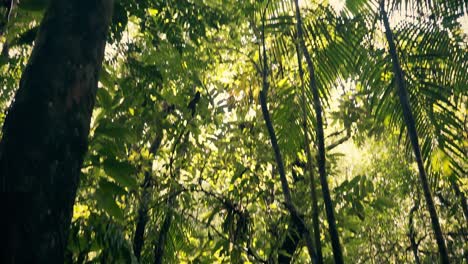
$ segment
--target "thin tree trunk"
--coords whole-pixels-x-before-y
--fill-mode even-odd
[[[150,170],[145,171],[145,175],[144,180],[142,186],[140,206],[138,212],[137,223],[134,236],[133,243],[134,254],[139,262],[141,257],[141,252],[145,241],[144,238],[144,234],[149,217],[148,214],[148,207],[149,201],[150,191],[153,185],[152,182],[150,168]],[[161,144],[162,139],[163,135],[161,130],[161,133],[158,133],[150,148],[150,153],[155,156]]]
[[[305,91],[304,84],[304,74],[302,66],[302,57],[300,51],[299,44],[296,43],[298,66],[299,73],[301,84],[302,113],[302,122],[304,134],[304,140],[307,162],[307,169],[309,176],[309,184],[311,197],[312,207],[312,218],[314,233],[315,248],[316,248],[318,264],[323,264],[323,259],[322,248],[320,236],[319,215],[319,211],[317,198],[316,191],[316,184],[315,177],[313,169],[312,160],[312,156],[310,146],[309,131],[307,123],[307,104]]]
[[[3,18],[1,18],[0,23],[0,36],[1,36],[5,35],[8,24],[9,20],[10,22],[11,15],[15,6],[16,2],[15,0],[6,0],[8,1],[3,1],[2,6],[2,7],[6,7],[5,14]]]
[[[1,58],[5,60],[6,62],[9,58],[9,42],[7,41],[6,40],[3,44],[3,46],[0,54]]]
[[[416,232],[414,228],[414,223],[413,219],[414,217],[414,213],[418,211],[419,205],[419,199],[415,202],[414,206],[411,209],[409,213],[409,232],[408,237],[409,235],[410,243],[411,247],[415,261],[416,264],[420,264],[421,263],[419,258],[418,251],[418,245],[416,241]]]
[[[63,263],[69,228],[84,155],[86,151],[91,118],[109,25],[111,20],[113,0],[56,0],[51,2],[45,15],[28,64],[23,73],[18,91],[6,117],[3,129],[3,136],[0,146],[0,186],[2,209],[0,263]]]
[[[305,239],[306,243],[312,263],[317,263],[317,257],[313,245],[309,231],[303,219],[299,214],[292,200],[289,185],[286,177],[283,159],[279,147],[274,129],[268,109],[267,100],[267,96],[269,88],[268,75],[267,57],[265,43],[264,18],[263,16],[262,35],[263,70],[262,73],[262,89],[260,92],[260,101],[262,112],[269,135],[272,146],[274,151],[276,163],[277,163],[279,175],[286,207],[301,233]]]
[[[459,198],[462,209],[466,223],[468,223],[468,205],[466,197],[464,193],[464,192],[461,191],[456,180],[451,180],[452,188],[454,191],[457,197]],[[466,224],[465,225],[464,227],[466,227]]]
[[[326,169],[326,159],[323,124],[322,113],[322,109],[319,92],[316,83],[314,66],[311,58],[304,41],[302,25],[302,20],[298,0],[294,0],[295,4],[295,12],[297,24],[296,29],[300,47],[301,47],[308,66],[310,87],[313,96],[315,115],[316,113],[317,128],[316,133],[318,149],[318,155],[317,160],[321,185],[325,206],[327,218],[329,225],[329,231],[335,263],[339,264],[343,263],[343,257],[334,213],[334,209],[327,180]]]
[[[154,264],[162,264],[163,262],[163,258],[170,228],[172,221],[173,217],[173,213],[172,208],[174,205],[176,196],[171,196],[168,201],[168,208],[166,216],[160,230],[159,235],[157,242],[155,246],[154,255]]]
[[[9,0],[6,2],[7,8],[6,12],[0,27],[0,36],[2,36],[6,35],[9,21],[14,10],[15,8],[16,10],[16,5],[15,0]],[[3,60],[7,61],[9,58],[10,42],[6,39],[5,39],[0,55],[0,59]]]
[[[159,264],[163,263],[163,259],[169,232],[172,223],[177,195],[170,195],[172,193],[177,193],[176,189],[174,184],[172,183],[170,188],[169,196],[167,199],[167,213],[164,220],[163,224],[160,229],[158,238],[154,245],[154,263]],[[178,146],[180,146],[180,151],[177,156],[182,159],[189,160],[187,156],[187,146],[189,139],[190,131],[186,131],[190,123],[194,119],[195,109],[196,102],[191,109],[193,114],[180,134],[175,140],[170,158],[169,165],[170,171],[170,175],[173,180],[176,180],[176,175],[180,175],[180,167],[177,168],[175,173],[172,168],[174,167],[175,155]]]
[[[436,210],[428,182],[422,156],[420,150],[419,142],[414,118],[412,112],[405,83],[403,72],[400,63],[395,43],[393,38],[393,34],[390,27],[387,14],[385,10],[385,6],[384,1],[380,1],[380,7],[381,15],[385,29],[385,34],[389,47],[389,52],[392,60],[397,90],[403,113],[404,120],[406,125],[413,150],[419,170],[419,174],[424,196],[431,220],[433,229],[439,250],[441,263],[447,264],[449,261],[448,253]]]
[[[297,249],[301,240],[301,236],[300,232],[294,222],[290,219],[289,225],[286,236],[278,251],[278,263],[291,263],[292,259],[292,257]]]
[[[133,246],[134,254],[139,262],[141,258],[141,252],[145,241],[144,238],[144,233],[146,229],[146,225],[149,219],[148,212],[148,207],[150,190],[152,185],[151,182],[151,173],[148,171],[146,171],[144,181],[142,185],[141,197],[140,206],[138,210],[137,221],[133,241]]]

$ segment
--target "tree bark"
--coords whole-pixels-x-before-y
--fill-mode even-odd
[[[385,10],[385,4],[383,0],[380,3],[380,9],[381,15],[385,29],[385,34],[389,47],[389,52],[392,60],[393,68],[393,72],[395,77],[397,92],[402,109],[404,119],[411,143],[418,167],[420,180],[427,208],[429,212],[432,225],[439,251],[441,263],[447,264],[450,263],[446,246],[439,220],[433,200],[422,158],[414,117],[411,108],[407,89],[404,78],[403,70],[402,70],[392,32],[390,27],[387,14]]]
[[[307,162],[307,171],[309,175],[309,184],[311,197],[312,207],[312,219],[313,225],[315,246],[317,254],[317,264],[323,264],[323,259],[322,248],[320,236],[319,214],[319,210],[316,191],[316,182],[312,162],[312,156],[311,152],[310,145],[309,131],[307,123],[307,106],[306,95],[304,85],[304,74],[302,66],[302,58],[299,46],[300,45],[296,44],[298,63],[298,68],[301,84],[302,113],[302,123],[304,134],[304,140]]]
[[[0,186],[2,210],[0,263],[63,263],[69,228],[84,155],[87,150],[87,141],[90,123],[109,25],[111,20],[113,0],[55,0],[50,3],[43,20],[28,64],[23,73],[17,93],[6,117],[3,128],[3,137],[0,143]]]
[[[325,206],[327,218],[329,225],[329,231],[335,263],[339,264],[343,263],[343,257],[334,213],[334,209],[327,180],[326,169],[326,159],[323,123],[322,114],[322,108],[318,89],[315,78],[315,71],[313,63],[304,41],[302,25],[302,20],[298,0],[294,0],[295,3],[296,27],[299,44],[302,49],[308,67],[310,88],[311,89],[314,103],[314,107],[317,123],[316,134],[318,149],[318,155],[317,160],[320,180]]]
[[[286,177],[283,159],[281,153],[268,108],[267,100],[267,96],[269,88],[268,75],[267,57],[265,43],[265,36],[264,25],[265,19],[263,16],[262,37],[263,69],[262,74],[262,89],[259,96],[262,112],[274,152],[275,158],[278,168],[279,175],[286,207],[289,212],[292,219],[298,225],[298,229],[302,231],[301,234],[305,238],[307,246],[312,263],[317,263],[317,257],[313,245],[308,227],[306,226],[303,218],[299,214],[292,200],[289,185]]]

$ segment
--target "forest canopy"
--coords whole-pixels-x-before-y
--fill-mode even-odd
[[[0,222],[0,263],[437,263],[468,263],[468,182],[467,175],[468,129],[468,2],[461,0],[130,0],[4,0],[0,2],[0,137],[0,185],[2,218]]]

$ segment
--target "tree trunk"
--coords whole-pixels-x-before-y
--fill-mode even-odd
[[[420,264],[421,263],[419,258],[418,251],[418,244],[416,240],[416,230],[415,232],[413,217],[414,219],[414,213],[418,211],[419,205],[419,197],[417,201],[416,199],[414,206],[411,209],[409,213],[409,231],[408,235],[410,240],[411,250],[412,250],[415,261],[416,264]]]
[[[297,249],[298,246],[301,240],[301,237],[300,232],[292,219],[289,222],[289,224],[286,236],[280,248],[279,247],[278,258],[278,263],[282,263],[283,264],[287,263],[291,263],[292,259],[292,257]]]
[[[0,186],[2,209],[0,263],[63,263],[69,228],[84,155],[87,150],[87,141],[90,123],[109,25],[111,20],[113,0],[55,0],[50,3],[40,28],[30,60],[23,73],[17,93],[6,117],[3,128],[3,137],[0,143]]]
[[[384,1],[380,1],[380,9],[381,15],[385,29],[385,34],[389,47],[389,51],[393,65],[393,70],[395,78],[397,91],[402,109],[404,119],[411,143],[418,167],[420,180],[427,208],[429,212],[433,229],[439,250],[441,263],[447,264],[449,261],[448,254],[445,242],[432,196],[427,178],[420,149],[418,137],[414,119],[411,108],[408,96],[408,92],[405,83],[403,72],[400,63],[396,47],[390,27],[387,14],[385,10],[385,6]]]
[[[464,215],[465,223],[468,223],[468,203],[465,195],[464,192],[461,191],[456,180],[451,180],[452,188],[454,191],[459,200]],[[463,226],[466,227],[466,224]]]
[[[152,179],[150,170],[145,171],[145,176],[143,181],[141,194],[140,201],[140,206],[138,210],[137,223],[134,236],[133,242],[133,246],[134,254],[139,262],[141,257],[141,253],[144,243],[144,234],[148,220],[148,207],[149,201],[150,191],[153,185]],[[163,133],[162,135],[162,129],[157,135],[150,148],[150,153],[155,156],[161,144]]]
[[[149,217],[148,214],[148,207],[150,190],[152,185],[151,182],[151,173],[148,171],[146,171],[144,181],[142,185],[142,188],[140,200],[140,206],[138,210],[137,222],[135,230],[133,242],[133,246],[134,254],[139,262],[141,257],[141,253],[144,243],[144,234]]]
[[[154,251],[154,263],[157,264],[162,264],[166,245],[170,228],[172,223],[173,215],[172,207],[174,206],[175,202],[175,197],[177,196],[173,196],[171,197],[170,197],[167,204],[169,209],[168,209],[162,226],[160,230],[159,235]]]
[[[326,159],[322,113],[322,108],[318,89],[315,78],[315,72],[313,63],[304,41],[302,26],[302,22],[298,0],[295,0],[295,12],[297,24],[296,30],[300,46],[301,47],[308,66],[310,88],[312,92],[315,112],[317,124],[316,133],[318,149],[318,155],[317,160],[320,179],[325,206],[327,218],[329,225],[329,231],[335,263],[339,264],[343,263],[343,257],[336,224],[333,205],[327,180],[326,169]]]
[[[298,61],[298,67],[301,84],[302,113],[302,120],[304,135],[304,140],[307,162],[307,171],[309,175],[309,184],[311,197],[312,207],[312,218],[314,233],[314,238],[315,246],[317,254],[318,264],[323,264],[323,259],[322,248],[320,236],[319,214],[319,210],[316,191],[316,184],[315,177],[313,169],[312,160],[312,156],[311,152],[310,145],[309,131],[307,123],[307,106],[306,95],[304,85],[304,74],[302,66],[302,58],[299,46],[297,43],[296,45]]]
[[[317,263],[317,257],[314,249],[309,230],[303,219],[299,214],[292,200],[289,185],[286,177],[283,159],[281,154],[272,122],[270,116],[267,103],[267,96],[269,88],[268,75],[267,57],[265,43],[265,38],[264,23],[265,19],[263,16],[262,36],[263,56],[262,89],[259,96],[262,112],[274,152],[275,158],[278,168],[285,204],[292,218],[297,224],[302,233],[301,233],[305,239],[306,243],[312,263]]]
[[[169,196],[166,201],[167,207],[165,218],[163,224],[160,229],[158,238],[154,244],[154,263],[159,264],[163,263],[166,246],[170,229],[173,219],[174,215],[174,211],[176,208],[177,189],[175,184],[171,183],[169,194]],[[190,160],[187,154],[187,146],[189,139],[190,135],[190,131],[186,131],[190,123],[194,120],[195,108],[194,106],[191,110],[192,110],[192,114],[191,118],[187,121],[187,125],[183,129],[179,135],[175,140],[171,153],[169,161],[170,175],[173,180],[177,181],[176,175],[178,177],[180,174],[181,167],[177,167],[175,172],[173,171],[175,155],[177,152],[177,147],[180,146],[178,158],[185,160]],[[174,193],[174,195],[170,194]]]

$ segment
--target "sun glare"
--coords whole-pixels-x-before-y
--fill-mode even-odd
[[[468,35],[468,16],[466,13],[463,17],[459,18],[459,23],[461,24],[461,28],[464,34]]]
[[[330,0],[329,3],[337,13],[341,12],[345,6],[346,2],[345,0]]]

